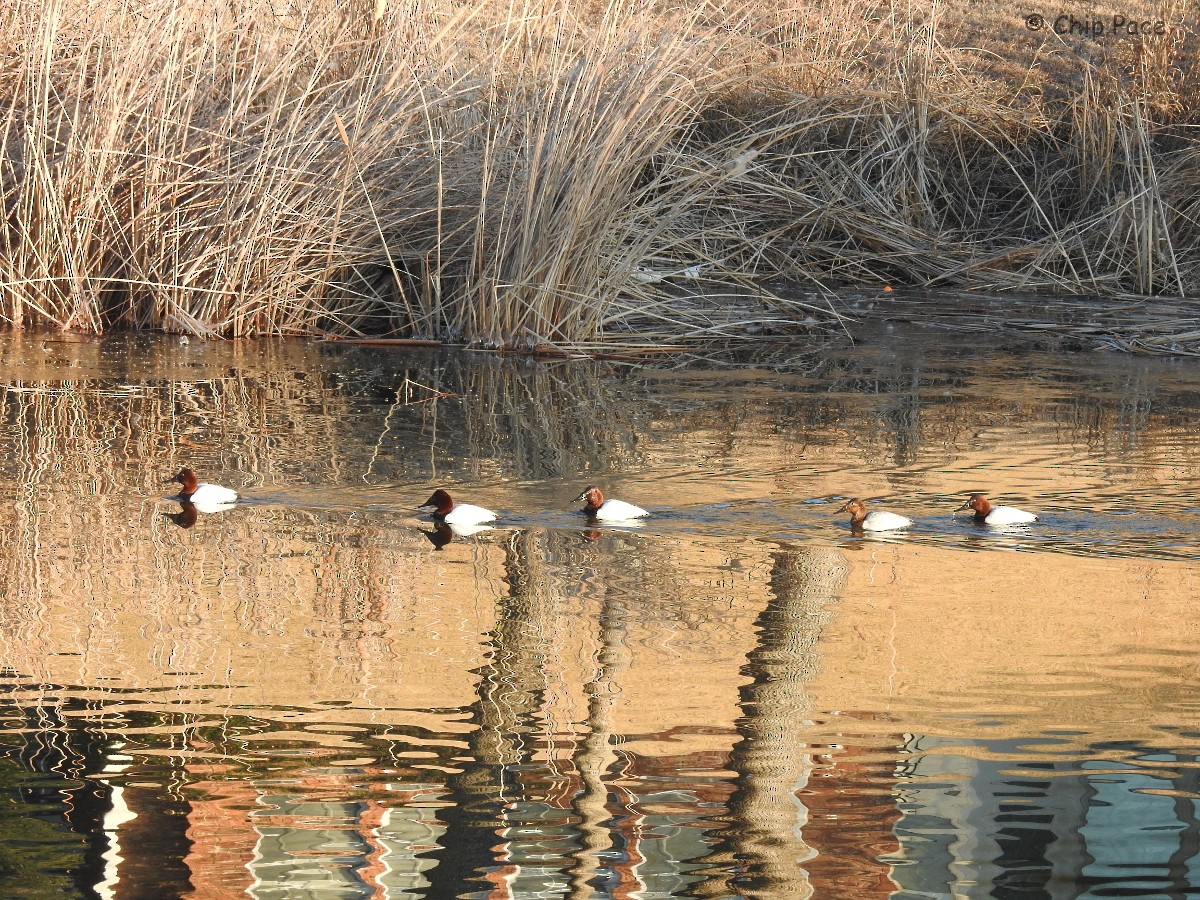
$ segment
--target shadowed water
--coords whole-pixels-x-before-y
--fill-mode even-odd
[[[632,366],[297,342],[184,343],[122,335],[81,342],[16,337],[0,344],[0,783],[0,896],[141,898],[654,897],[1181,897],[1200,893],[1198,637],[1200,373],[1194,363],[1014,346],[982,350],[943,331],[863,332],[812,351],[769,343],[751,353]],[[415,508],[437,487],[501,513],[497,527],[463,537],[437,528]],[[179,504],[167,479],[185,465],[244,494],[237,508],[209,515]],[[589,524],[571,500],[590,482],[653,513],[636,527]],[[1041,514],[1035,526],[992,530],[953,512],[976,489]],[[907,532],[856,536],[836,509],[854,495],[915,519]]]

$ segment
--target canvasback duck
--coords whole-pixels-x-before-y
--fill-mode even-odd
[[[439,488],[433,492],[429,499],[416,508],[420,509],[432,507],[434,509],[433,516],[436,521],[449,525],[470,526],[493,521],[498,517],[490,510],[469,504],[455,503],[449,493]]]
[[[1038,521],[1038,515],[1013,507],[1000,505],[994,507],[984,494],[975,493],[957,511],[969,509],[974,511],[974,522],[994,526],[1007,525],[1026,524]]]
[[[588,516],[601,521],[625,521],[650,515],[648,511],[632,504],[614,499],[605,499],[602,490],[595,486],[589,486],[575,498],[576,502],[583,500],[587,502],[582,511]]]
[[[219,485],[208,483],[200,483],[193,469],[184,467],[171,481],[182,484],[180,499],[191,503],[201,512],[227,506],[236,502],[240,498],[236,491]]]
[[[868,512],[866,505],[861,499],[855,498],[847,501],[837,512],[849,512],[851,516],[851,528],[867,531],[886,531],[902,529],[912,525],[913,521],[906,517],[889,511],[877,510]]]

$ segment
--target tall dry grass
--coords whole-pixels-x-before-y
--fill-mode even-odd
[[[0,315],[13,326],[39,324],[93,331],[120,325],[209,335],[382,333],[514,348],[702,339],[835,323],[830,290],[843,283],[966,284],[976,288],[1189,295],[1199,282],[1200,151],[1191,131],[1200,91],[1194,8],[1177,2],[1140,4],[1169,23],[1164,37],[1114,38],[1100,51],[1084,38],[1030,35],[997,19],[989,40],[1012,49],[1001,72],[995,49],[972,49],[969,4],[904,13],[853,0],[829,4],[696,4],[686,11],[659,4],[423,0],[286,4],[16,0],[0,9],[0,169],[5,219],[0,235]]]

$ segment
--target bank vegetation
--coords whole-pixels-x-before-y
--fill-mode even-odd
[[[275,334],[384,335],[514,349],[656,345],[838,325],[838,290],[906,285],[1112,297],[1196,295],[1200,287],[1200,73],[1195,6],[1182,2],[1091,5],[1088,18],[1061,22],[1057,10],[999,9],[961,2],[904,9],[853,0],[744,4],[566,0],[376,0],[242,3],[222,0],[12,0],[0,7],[0,170],[5,218],[0,235],[0,315],[10,326],[95,331],[118,327],[218,336]]]

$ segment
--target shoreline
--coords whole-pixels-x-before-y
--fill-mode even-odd
[[[1069,352],[1103,351],[1164,357],[1200,356],[1200,310],[1184,298],[1110,298],[1074,295],[998,294],[971,291],[900,289],[888,291],[846,291],[839,300],[841,330],[813,327],[803,330],[756,330],[724,335],[703,341],[675,339],[673,343],[648,343],[634,335],[572,345],[538,344],[528,348],[493,348],[459,342],[363,335],[305,334],[194,338],[201,343],[246,340],[300,340],[315,344],[358,346],[402,350],[458,350],[550,362],[567,360],[645,364],[660,358],[685,361],[689,355],[726,351],[751,351],[756,345],[817,351],[832,340],[859,340],[865,332],[878,341],[881,327],[897,324],[964,334],[975,334],[1040,350],[1048,345]],[[160,330],[113,327],[100,332],[67,331],[35,326],[4,333],[54,343],[88,343],[115,334],[190,341],[191,337]]]

